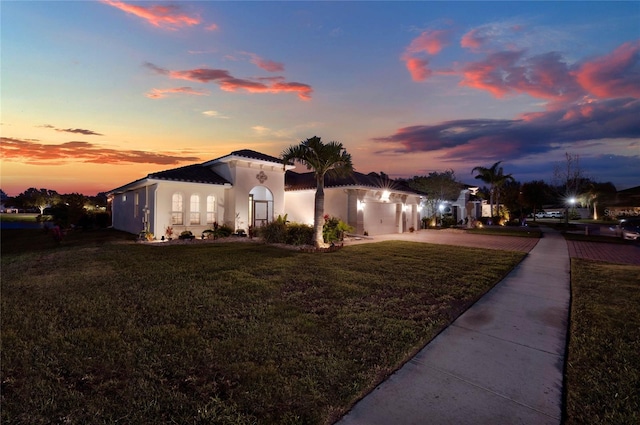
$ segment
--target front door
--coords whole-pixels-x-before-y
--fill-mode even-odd
[[[268,224],[268,201],[254,201],[254,218],[253,227],[257,228],[262,226]]]

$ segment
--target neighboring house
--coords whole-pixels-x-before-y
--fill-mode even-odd
[[[165,229],[171,225],[175,236],[184,230],[190,230],[196,235],[212,227],[214,222],[227,224],[235,229],[247,230],[249,226],[259,227],[273,220],[279,215],[287,215],[288,220],[306,224],[313,224],[315,181],[311,173],[294,173],[292,165],[283,165],[281,159],[250,150],[239,150],[223,157],[202,163],[154,173],[109,192],[113,228],[136,234],[146,229],[153,233],[158,239],[165,234]],[[366,175],[355,172],[352,177],[337,180],[325,178],[325,214],[338,217],[353,227],[356,233],[374,235],[409,231],[411,227],[419,229],[420,219],[421,195],[400,183],[373,173]]]

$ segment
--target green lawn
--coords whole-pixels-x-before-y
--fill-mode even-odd
[[[485,250],[403,242],[388,242],[347,247],[333,253],[309,254],[253,243],[198,244],[161,247],[131,243],[120,233],[109,243],[106,231],[91,233],[83,244],[83,233],[70,234],[57,248],[43,232],[2,232],[2,423],[116,423],[319,424],[334,422],[357,400],[407,360],[521,260],[523,253],[497,251],[488,257]]]
[[[89,423],[325,424],[333,422],[357,400],[404,362],[513,267],[524,254],[511,252],[487,257],[484,250],[403,242],[390,242],[353,246],[328,254],[301,253],[253,243],[175,245],[161,247],[132,243],[132,235],[110,231],[71,232],[59,247],[44,231],[2,231],[1,287],[2,339],[1,362],[1,422],[6,424]],[[640,423],[640,267],[572,259],[572,311],[566,375],[566,424],[613,424]],[[475,264],[479,257],[484,262],[475,267],[459,267],[458,263]]]
[[[33,223],[37,221],[36,218],[39,214],[35,213],[0,213],[0,221],[5,222],[29,222]]]
[[[640,266],[610,264],[572,258],[571,270],[572,276],[572,294],[571,323],[566,372],[566,424],[640,424]]]

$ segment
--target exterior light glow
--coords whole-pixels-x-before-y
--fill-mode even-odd
[[[364,210],[365,202],[363,201],[358,200],[357,203],[357,210],[361,211]]]
[[[389,201],[390,197],[390,192],[386,190],[382,193],[381,197],[381,201],[385,202]]]

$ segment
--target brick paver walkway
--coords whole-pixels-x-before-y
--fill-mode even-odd
[[[569,251],[570,258],[579,258],[614,263],[640,265],[640,245],[636,244],[626,244],[604,243],[597,242],[575,241],[568,240],[567,244]]]

